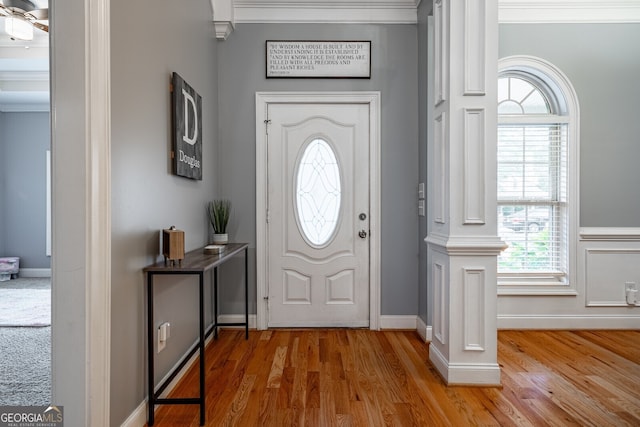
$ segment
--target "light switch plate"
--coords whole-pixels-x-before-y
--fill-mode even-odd
[[[418,188],[418,199],[424,199],[425,197],[425,183],[419,183]]]

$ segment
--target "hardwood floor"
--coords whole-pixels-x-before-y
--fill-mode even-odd
[[[446,387],[428,360],[428,347],[414,331],[392,331],[374,332],[366,330],[323,329],[319,330],[287,330],[251,331],[249,340],[245,342],[242,330],[226,330],[208,346],[206,356],[207,375],[206,426],[435,426],[499,425],[535,426],[640,426],[640,331],[499,331],[499,362],[502,368],[502,388]],[[156,426],[199,426],[198,406],[164,405],[156,410]],[[197,395],[197,363],[174,390],[174,396],[184,397]]]

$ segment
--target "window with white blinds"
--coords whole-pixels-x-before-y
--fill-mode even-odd
[[[568,196],[568,117],[558,113],[558,101],[551,90],[540,80],[534,76],[512,71],[501,75],[498,82],[498,135],[497,170],[498,224],[500,236],[509,246],[498,258],[498,274],[501,279],[511,278],[536,282],[563,282],[568,272],[568,216],[567,212]]]

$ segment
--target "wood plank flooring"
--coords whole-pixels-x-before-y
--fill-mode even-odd
[[[502,388],[446,387],[428,359],[428,345],[422,342],[415,331],[382,331],[331,329],[292,330],[251,331],[249,340],[245,342],[242,330],[225,330],[207,347],[206,358],[207,373],[206,426],[533,426],[640,426],[640,331],[499,331],[499,362],[502,368]],[[198,406],[163,405],[156,410],[156,426],[199,426]],[[172,393],[174,397],[195,397],[198,389],[198,365],[194,366]]]

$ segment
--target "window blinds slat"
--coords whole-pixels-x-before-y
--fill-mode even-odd
[[[501,254],[498,260],[499,274],[510,274],[519,273],[549,275],[556,277],[564,275],[567,270],[567,257],[564,243],[567,237],[566,210],[567,157],[566,150],[567,132],[565,123],[523,124],[505,124],[501,121],[498,131],[498,211],[500,234],[510,247]]]

